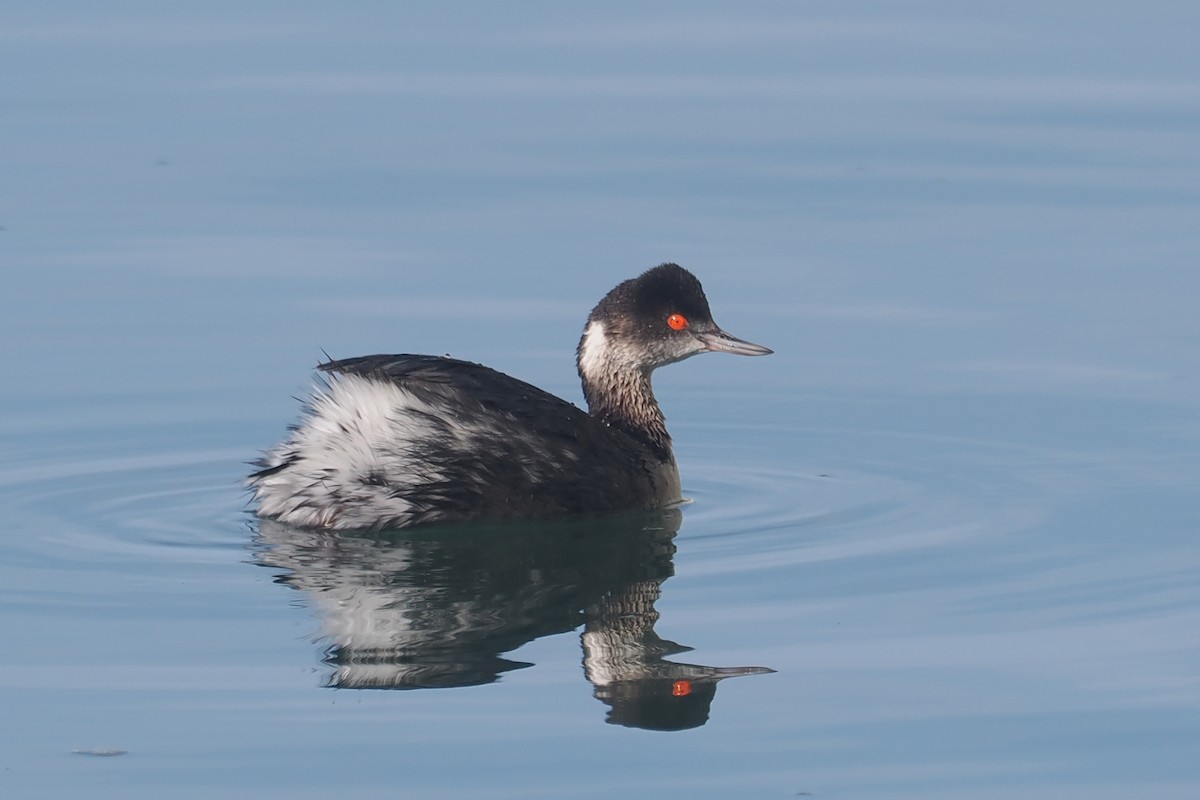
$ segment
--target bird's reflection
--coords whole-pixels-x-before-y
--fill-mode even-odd
[[[327,685],[344,688],[427,688],[467,686],[494,682],[502,672],[532,665],[502,657],[531,640],[581,627],[585,673],[597,698],[609,705],[608,723],[651,729],[680,730],[705,724],[719,679],[772,671],[761,667],[716,668],[665,660],[690,648],[660,638],[653,629],[659,617],[654,607],[664,581],[673,574],[674,538],[682,517],[677,508],[601,520],[397,531],[374,534],[331,533],[297,529],[267,520],[258,522],[258,563],[280,571],[278,581],[303,591],[322,619],[320,636],[330,643],[325,660],[331,669]]]

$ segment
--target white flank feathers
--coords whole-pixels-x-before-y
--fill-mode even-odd
[[[426,413],[434,410],[399,385],[344,374],[315,389],[303,419],[287,439],[264,455],[264,468],[286,465],[277,471],[251,481],[261,515],[304,527],[369,528],[385,517],[401,524],[411,512],[409,503],[384,486],[362,481],[365,475],[412,476],[414,482],[443,479],[425,463],[415,463],[409,452],[411,443],[425,440],[431,433]]]

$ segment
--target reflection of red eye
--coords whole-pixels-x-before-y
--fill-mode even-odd
[[[687,327],[688,323],[687,319],[682,315],[678,313],[672,313],[667,319],[667,323],[670,328],[677,331],[683,330]]]
[[[676,697],[683,697],[692,693],[692,685],[690,681],[686,680],[679,680],[674,683],[672,687],[672,695]]]

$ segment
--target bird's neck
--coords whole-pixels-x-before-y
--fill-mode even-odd
[[[670,438],[665,425],[665,418],[653,393],[650,370],[636,366],[630,354],[613,345],[611,339],[605,335],[602,323],[593,320],[585,331],[578,350],[577,364],[590,415],[604,423],[650,445],[665,462],[672,459]]]

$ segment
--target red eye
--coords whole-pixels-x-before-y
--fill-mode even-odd
[[[682,315],[678,313],[672,313],[667,319],[667,324],[672,330],[679,331],[685,329],[688,325],[687,319]]]

